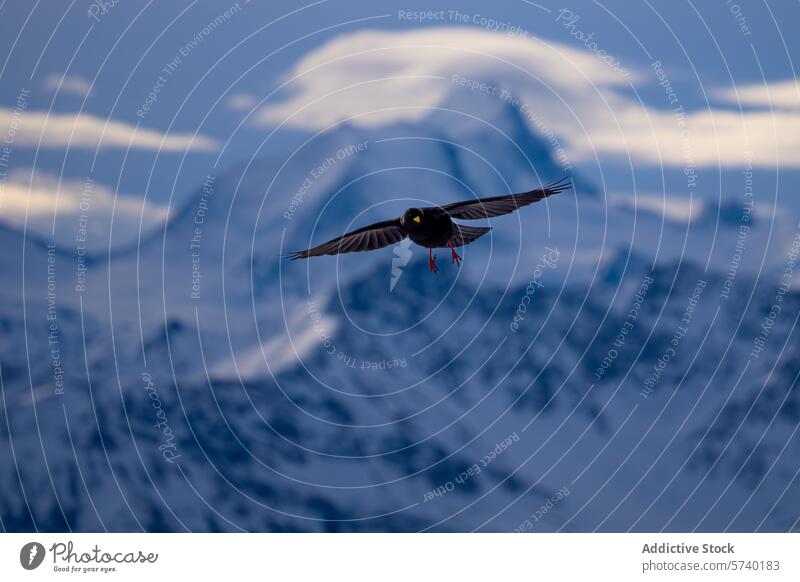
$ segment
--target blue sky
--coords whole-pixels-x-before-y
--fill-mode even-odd
[[[197,190],[207,174],[216,174],[253,155],[279,155],[320,125],[302,115],[270,134],[292,110],[332,83],[367,79],[382,70],[404,70],[419,62],[422,72],[449,75],[455,63],[433,50],[429,59],[416,56],[398,65],[396,58],[351,60],[325,67],[268,97],[278,86],[315,59],[357,46],[369,31],[379,32],[372,43],[410,42],[426,32],[463,47],[476,43],[514,58],[527,59],[525,42],[572,48],[596,88],[611,68],[598,57],[605,56],[634,75],[592,95],[568,79],[556,87],[572,102],[581,123],[596,117],[591,100],[611,95],[616,115],[631,104],[648,115],[630,117],[624,131],[637,168],[637,187],[646,193],[659,190],[664,164],[647,156],[648,147],[637,145],[635,132],[644,120],[664,113],[662,154],[680,147],[669,134],[672,116],[663,78],[687,113],[698,113],[693,157],[702,158],[719,144],[732,149],[730,161],[698,168],[709,184],[721,184],[742,172],[742,162],[736,158],[739,119],[766,122],[749,130],[777,146],[759,162],[764,147],[756,148],[756,179],[779,202],[800,211],[792,194],[798,183],[798,162],[791,157],[792,136],[769,135],[772,127],[788,133],[800,119],[800,92],[793,82],[800,43],[790,24],[800,22],[800,5],[796,2],[631,3],[627,2],[458,2],[317,2],[304,5],[293,2],[139,2],[103,0],[54,3],[5,1],[0,11],[0,44],[6,57],[0,70],[1,131],[14,133],[3,184],[8,196],[24,195],[24,185],[46,209],[48,192],[68,189],[75,196],[87,179],[111,198],[120,193],[133,211],[147,194],[147,216],[156,219]],[[591,177],[604,176],[610,189],[631,192],[624,156],[616,155],[613,135],[604,141],[602,123],[588,123],[586,136],[566,135],[574,150],[599,148],[599,159],[578,159],[578,168]],[[516,91],[527,91],[503,66],[493,72],[475,58],[482,79],[511,83]],[[709,144],[700,116],[709,113],[716,123],[730,113],[730,132],[723,131]],[[668,195],[683,196],[680,164],[666,162]],[[348,114],[354,99],[324,101],[325,112],[333,121]],[[364,94],[367,101],[404,97],[403,90],[386,86]],[[579,75],[555,61],[551,69],[537,61],[540,74]],[[557,110],[543,110],[558,131],[569,132]],[[435,106],[436,85],[415,88]],[[450,36],[441,30],[465,31],[473,36]],[[473,70],[461,57],[455,64],[461,70]],[[6,203],[6,214],[25,210]]]

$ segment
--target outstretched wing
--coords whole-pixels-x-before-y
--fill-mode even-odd
[[[399,219],[394,219],[373,224],[350,232],[310,249],[290,253],[288,257],[292,260],[309,258],[313,256],[332,255],[343,253],[369,251],[384,247],[398,242],[405,238],[406,234],[400,223]]]
[[[475,200],[452,203],[441,207],[452,218],[473,220],[484,219],[511,213],[519,208],[539,201],[549,196],[559,193],[572,187],[570,178],[564,178],[543,188],[521,193],[483,198]]]

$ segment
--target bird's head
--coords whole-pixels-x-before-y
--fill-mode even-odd
[[[416,208],[409,208],[405,213],[402,221],[403,225],[407,227],[412,228],[416,227],[420,225],[424,222],[424,217],[423,213],[420,209]]]

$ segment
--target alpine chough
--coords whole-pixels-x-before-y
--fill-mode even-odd
[[[433,248],[449,247],[452,254],[452,262],[460,265],[461,259],[454,248],[469,244],[491,230],[491,227],[473,227],[456,223],[451,219],[477,220],[509,214],[520,208],[571,188],[571,180],[564,178],[545,187],[521,193],[489,197],[474,200],[457,202],[441,206],[408,209],[401,217],[372,224],[352,231],[310,249],[290,253],[288,257],[293,260],[325,255],[369,251],[395,244],[407,237],[416,244],[429,249],[429,267],[432,272],[438,272],[435,256],[431,253]]]

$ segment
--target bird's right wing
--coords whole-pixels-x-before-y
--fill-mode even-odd
[[[400,223],[399,219],[394,219],[373,224],[350,232],[322,244],[306,250],[289,253],[289,260],[304,259],[314,256],[331,255],[353,252],[360,252],[378,249],[399,242],[407,236]]]
[[[567,177],[545,187],[522,193],[497,196],[453,203],[440,207],[452,218],[474,220],[489,218],[511,213],[522,207],[539,201],[550,196],[571,188],[572,184]]]

